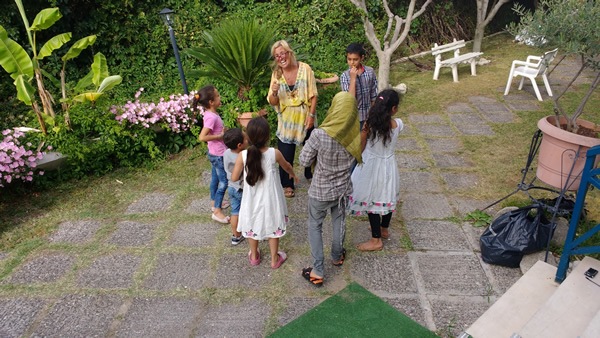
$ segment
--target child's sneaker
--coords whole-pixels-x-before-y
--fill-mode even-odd
[[[232,235],[231,240],[231,244],[235,246],[242,242],[245,238],[241,235],[238,237]]]

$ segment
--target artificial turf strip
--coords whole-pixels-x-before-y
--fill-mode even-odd
[[[268,337],[274,338],[281,337],[411,337],[439,337],[432,332],[398,311],[390,305],[356,283],[351,283],[344,289],[278,330]]]

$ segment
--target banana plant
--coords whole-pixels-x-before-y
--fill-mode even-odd
[[[32,24],[30,25],[25,13],[22,0],[15,0],[23,21],[27,34],[31,56],[26,51],[23,47],[9,37],[4,27],[0,26],[0,64],[10,75],[14,81],[18,99],[32,108],[37,118],[43,133],[47,135],[46,123],[54,124],[55,114],[53,107],[53,97],[46,89],[44,83],[44,77],[52,79],[41,67],[41,61],[71,40],[71,33],[61,33],[51,38],[38,50],[36,43],[36,33],[54,25],[62,16],[58,8],[49,8],[41,10],[36,16]],[[82,50],[93,44],[96,38],[95,36],[90,36],[78,41],[67,53],[63,58],[63,69],[61,73],[61,83],[64,83],[64,63],[80,54]],[[35,79],[37,90],[32,83]],[[65,86],[61,86],[66,95]],[[37,101],[41,102],[42,109]]]
[[[94,61],[91,67],[91,71],[83,78],[79,81],[75,87],[75,92],[79,94],[72,98],[72,102],[90,102],[93,104],[106,92],[122,82],[122,77],[118,75],[109,75],[106,58],[101,52],[94,55]]]

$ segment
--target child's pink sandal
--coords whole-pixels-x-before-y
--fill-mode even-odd
[[[252,259],[251,251],[249,251],[248,256],[249,261],[251,266],[257,266],[259,265],[261,261],[260,255],[260,251],[261,250],[257,249],[257,259]]]
[[[287,255],[282,251],[278,251],[278,260],[274,266],[272,266],[273,269],[277,269],[286,261],[287,257]]]

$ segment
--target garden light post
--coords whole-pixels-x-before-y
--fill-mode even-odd
[[[175,12],[168,8],[164,8],[159,14],[165,23],[168,27],[171,42],[174,52],[179,72],[179,73],[183,88],[185,94],[189,94],[182,66],[176,41],[174,31],[172,25],[172,17]]]

